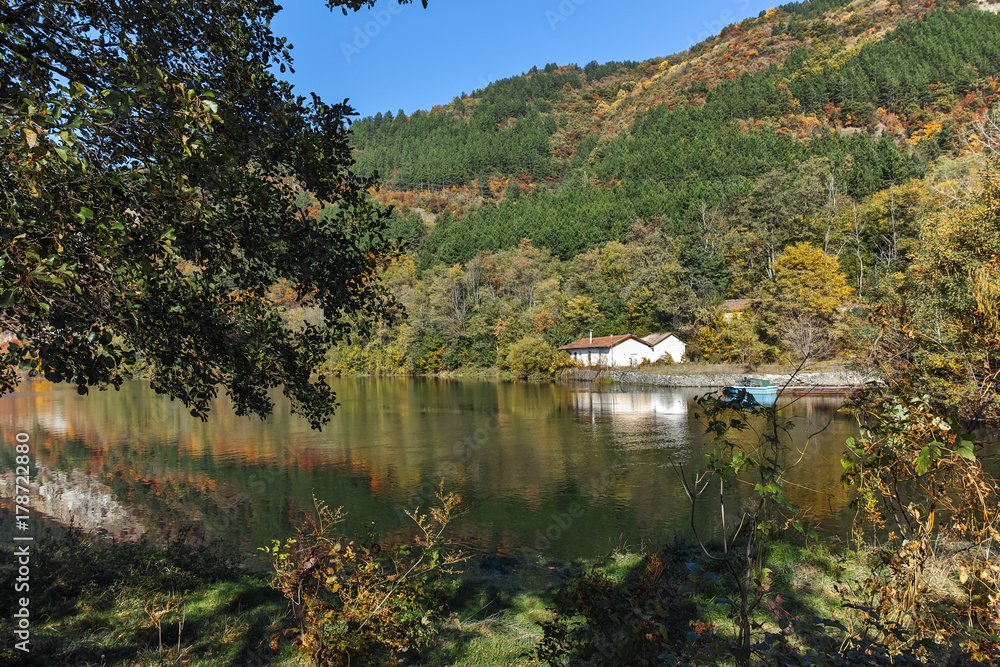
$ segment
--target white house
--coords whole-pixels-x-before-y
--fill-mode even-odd
[[[559,348],[568,352],[574,360],[584,365],[621,366],[628,366],[637,365],[650,356],[651,346],[645,341],[631,334],[583,338]]]
[[[652,347],[652,352],[649,358],[653,361],[660,360],[665,354],[669,354],[675,363],[679,363],[683,360],[686,348],[686,344],[682,341],[674,334],[670,332],[649,334],[643,340]]]
[[[672,333],[650,334],[645,340],[630,334],[583,338],[559,348],[568,352],[574,360],[586,366],[594,365],[609,366],[634,366],[646,361],[654,361],[659,359],[665,354],[670,354],[673,359],[678,362],[683,358],[685,344]]]

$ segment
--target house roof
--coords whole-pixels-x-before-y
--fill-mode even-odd
[[[582,338],[559,348],[561,350],[590,349],[600,348],[603,349],[609,349],[629,339],[635,340],[643,344],[651,346],[648,342],[631,334],[626,334],[589,338]]]
[[[742,310],[751,304],[762,301],[759,299],[731,299],[729,300],[725,300],[722,304],[724,308],[731,312],[737,312]]]
[[[652,333],[646,336],[643,340],[652,346],[654,346],[672,336],[680,341],[679,337],[671,332],[667,332],[663,333]]]

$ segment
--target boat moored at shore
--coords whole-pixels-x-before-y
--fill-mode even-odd
[[[775,403],[779,389],[768,380],[747,377],[735,384],[723,387],[723,394],[731,401],[751,407],[755,404],[766,407],[771,406]]]

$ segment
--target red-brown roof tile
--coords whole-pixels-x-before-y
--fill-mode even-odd
[[[650,345],[654,346],[658,344],[671,336],[676,336],[671,332],[667,332],[663,333],[652,333],[646,336],[643,340]]]
[[[628,339],[633,339],[650,346],[648,342],[631,334],[625,334],[590,338],[590,337],[580,339],[558,349],[563,350],[582,349],[605,348],[611,348],[623,342]]]

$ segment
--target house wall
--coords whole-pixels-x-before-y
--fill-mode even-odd
[[[651,359],[654,361],[659,359],[665,354],[670,354],[675,363],[680,363],[683,359],[685,352],[686,344],[674,336],[670,336],[654,346],[651,352]]]
[[[603,357],[607,350],[602,348],[584,348],[570,351],[571,358],[585,366],[594,365],[604,365]]]
[[[626,366],[637,365],[647,358],[651,351],[649,346],[634,339],[628,339],[611,348],[611,357],[609,365],[614,366]]]
[[[649,346],[634,339],[629,339],[610,348],[583,348],[570,351],[571,357],[583,365],[626,366],[636,365],[649,358],[652,351]]]

